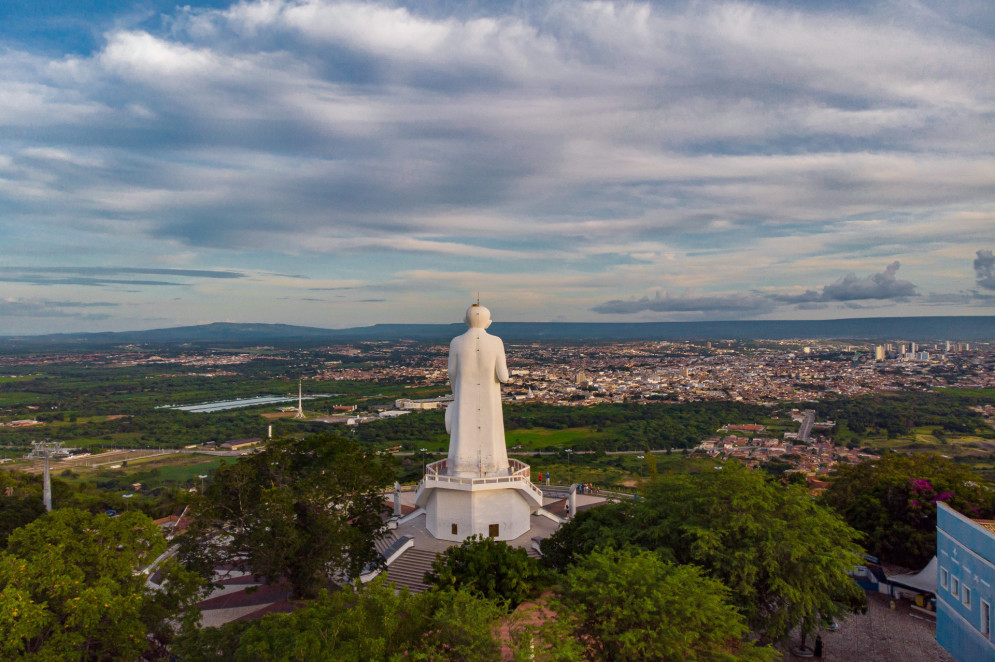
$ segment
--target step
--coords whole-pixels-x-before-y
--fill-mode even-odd
[[[433,562],[438,554],[434,552],[411,548],[395,559],[387,568],[387,577],[389,581],[405,587],[416,593],[426,590],[430,586],[424,582],[424,575],[431,570]]]
[[[382,555],[397,539],[395,532],[389,529],[383,537],[376,540],[375,545],[376,551]]]

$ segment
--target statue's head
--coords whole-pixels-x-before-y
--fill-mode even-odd
[[[478,304],[473,304],[468,308],[465,319],[466,324],[470,328],[478,328],[485,329],[489,327],[491,323],[490,311],[485,307]]]

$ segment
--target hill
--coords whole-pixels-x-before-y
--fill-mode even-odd
[[[978,341],[995,339],[995,316],[966,317],[908,317],[817,320],[609,323],[495,322],[490,329],[492,333],[512,342],[537,341],[688,340],[821,339],[882,340],[886,339]],[[66,349],[137,344],[145,345],[204,344],[242,345],[246,344],[421,340],[426,341],[446,341],[464,330],[463,324],[387,324],[341,329],[329,329],[279,324],[214,323],[202,325],[135,331],[0,337],[0,351],[39,349]]]

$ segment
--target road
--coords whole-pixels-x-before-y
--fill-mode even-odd
[[[811,410],[807,410],[803,412],[804,416],[798,435],[798,440],[806,442],[810,441],[810,436],[815,420],[815,412]]]
[[[245,451],[228,451],[185,449],[120,449],[82,457],[76,456],[63,459],[53,459],[50,463],[50,471],[54,474],[68,469],[91,468],[120,464],[126,461],[133,461],[163,455],[184,453],[189,454],[200,454],[230,457],[244,455]],[[44,469],[43,460],[31,460],[28,464],[18,464],[6,465],[10,468],[31,473],[42,473]]]

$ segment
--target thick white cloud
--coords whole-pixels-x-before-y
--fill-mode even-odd
[[[119,23],[92,54],[59,54],[0,49],[0,206],[0,230],[30,258],[132,266],[140,253],[163,265],[181,251],[197,267],[294,269],[302,255],[315,279],[360,280],[387,288],[405,281],[401,273],[481,274],[498,282],[546,284],[573,310],[672,312],[730,310],[759,315],[780,311],[769,287],[796,298],[807,283],[829,283],[807,304],[846,300],[830,296],[836,280],[899,260],[918,293],[957,292],[973,285],[970,257],[995,216],[995,136],[989,125],[995,106],[995,43],[980,21],[985,3],[962,2],[951,9],[904,1],[867,5],[858,13],[744,2],[633,3],[562,0],[524,5],[446,9],[435,6],[326,0],[239,1],[224,9],[182,8],[156,23]],[[702,291],[697,294],[646,296],[649,289]],[[74,246],[97,247],[82,258]]]
[[[821,292],[809,290],[799,295],[782,295],[777,299],[790,303],[808,303],[817,302],[903,299],[919,295],[916,286],[911,282],[896,278],[901,262],[895,261],[888,265],[883,272],[860,278],[853,273],[849,273],[830,284],[824,286]]]

